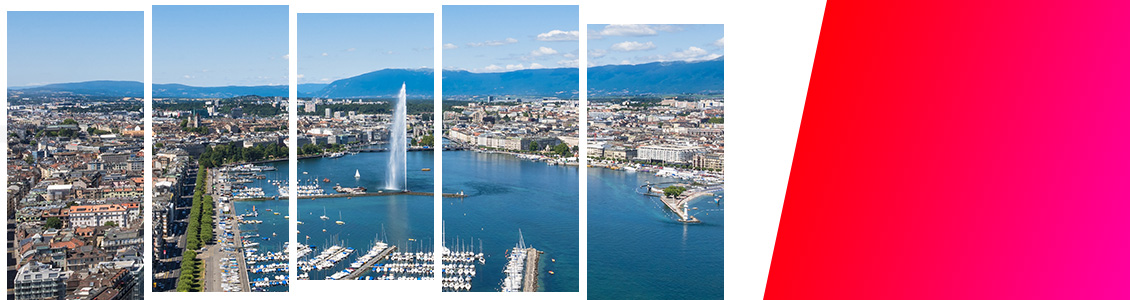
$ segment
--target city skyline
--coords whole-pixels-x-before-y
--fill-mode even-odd
[[[153,80],[155,84],[175,83],[201,87],[228,86],[288,85],[289,7],[284,5],[205,6],[155,5],[153,9],[152,26],[153,40]]]
[[[697,61],[715,59],[724,56],[724,26],[719,24],[696,25],[601,24],[589,24],[588,29],[588,66],[639,64],[667,61]]]
[[[105,80],[124,80],[141,81],[144,74],[144,31],[143,11],[74,12],[28,11],[8,11],[8,56],[7,83],[9,88],[31,87],[59,83]]]
[[[576,5],[553,6],[511,6],[493,5],[471,6],[449,6],[443,6],[443,48],[444,70],[464,70],[472,72],[500,72],[531,69],[577,67],[579,52],[579,9]]]
[[[434,68],[434,26],[433,13],[300,13],[298,17],[298,53],[299,64],[298,83],[329,83],[333,81],[383,69],[407,69]]]

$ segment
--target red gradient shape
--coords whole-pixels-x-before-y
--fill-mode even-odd
[[[766,299],[1130,299],[1130,4],[1124,1],[828,1],[766,291]]]

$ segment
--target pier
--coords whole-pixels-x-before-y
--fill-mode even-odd
[[[522,289],[522,292],[537,292],[538,288],[539,264],[540,256],[543,252],[531,247],[525,250],[527,251],[524,274]]]
[[[688,202],[693,199],[703,195],[710,195],[714,188],[709,187],[692,191],[688,191],[683,195],[675,197],[669,197],[664,194],[663,190],[653,187],[651,183],[640,186],[640,189],[646,189],[642,193],[638,188],[637,192],[645,195],[658,197],[665,206],[677,216],[677,221],[685,223],[702,223],[687,210]]]
[[[688,200],[692,198],[688,197],[683,199],[679,199],[676,197],[672,197],[660,196],[660,198],[667,208],[673,212],[679,217],[678,221],[685,223],[701,223],[696,217],[690,215],[686,208]]]
[[[353,272],[345,276],[342,280],[354,280],[361,276],[363,270],[367,270],[371,269],[373,265],[380,261],[384,259],[398,248],[394,245],[390,245],[389,247],[385,249],[379,254],[363,264],[360,268],[356,268]]]
[[[241,291],[247,292],[251,292],[251,287],[248,264],[243,251],[242,236],[241,237],[242,232],[237,222],[232,222],[231,226],[233,234],[233,241],[234,249],[238,249],[238,252],[232,251],[239,254],[236,257],[238,268],[239,283]],[[219,252],[222,254],[232,252]],[[215,245],[212,247],[218,247],[221,245]]]

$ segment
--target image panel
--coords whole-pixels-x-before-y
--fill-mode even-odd
[[[286,252],[290,214],[288,210],[288,74],[289,14],[287,6],[154,6],[152,20],[153,43],[154,213],[154,259],[154,291],[217,292],[288,291],[288,256]]]
[[[298,14],[299,113],[297,145],[298,149],[298,268],[299,279],[319,280],[433,280],[434,226],[433,174],[434,90],[434,14]]]
[[[586,139],[588,165],[588,294],[590,299],[722,299],[724,295],[724,171],[723,167],[724,153],[724,33],[722,25],[588,25],[588,135]]]
[[[143,297],[144,275],[144,131],[143,126],[144,26],[143,11],[131,12],[7,12],[8,93],[7,106],[8,168],[7,213],[7,291],[9,299],[24,299],[102,297]]]
[[[443,6],[443,19],[443,177],[443,291],[502,292],[577,292],[579,284],[579,170],[578,166],[579,52],[578,6]]]

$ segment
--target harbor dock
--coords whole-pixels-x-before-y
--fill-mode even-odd
[[[349,274],[345,276],[342,280],[355,280],[363,273],[363,270],[371,269],[373,265],[387,257],[397,249],[396,245],[391,245],[385,249],[379,254],[363,264],[361,268],[356,268],[356,270]]]
[[[701,223],[696,217],[690,215],[686,208],[688,200],[689,202],[690,197],[682,199],[678,199],[675,197],[671,197],[661,196],[660,198],[667,208],[673,212],[678,216],[678,221],[685,223]]]
[[[527,254],[526,258],[524,275],[522,288],[522,292],[537,292],[538,288],[539,264],[540,256],[543,252],[531,247],[526,249]]]

